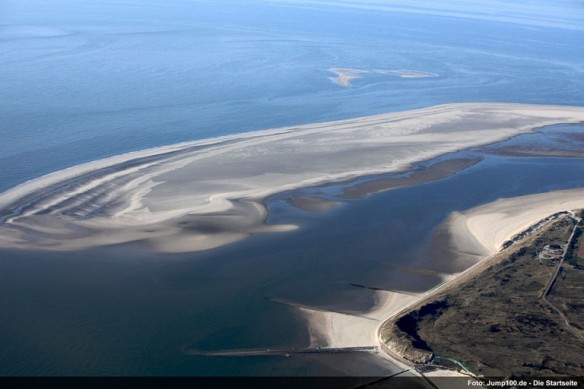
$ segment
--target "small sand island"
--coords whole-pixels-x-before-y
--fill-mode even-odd
[[[348,181],[362,176],[409,170],[413,164],[462,149],[492,143],[547,125],[584,121],[584,108],[578,107],[486,103],[469,104],[441,105],[422,109],[330,122],[260,131],[178,144],[126,154],[73,167],[29,181],[0,194],[0,247],[51,250],[72,250],[131,242],[135,242],[161,252],[184,252],[206,250],[243,239],[255,233],[289,231],[296,225],[266,225],[267,211],[263,200],[275,193],[333,182]],[[493,249],[493,244],[483,241],[484,249]],[[466,229],[479,228],[467,221]]]
[[[336,75],[336,77],[329,77],[330,80],[339,85],[345,87],[351,87],[351,80],[361,78],[360,74],[369,73],[365,70],[354,69],[348,68],[329,68],[328,71]]]
[[[351,80],[362,78],[363,75],[370,74],[385,75],[394,76],[402,78],[429,78],[438,77],[438,74],[419,70],[403,69],[384,69],[368,70],[348,68],[342,68],[332,67],[326,70],[331,73],[335,74],[335,77],[328,77],[331,81],[338,85],[348,88],[352,87]]]

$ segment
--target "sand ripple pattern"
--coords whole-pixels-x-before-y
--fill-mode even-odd
[[[262,200],[272,194],[297,188],[350,179],[364,175],[405,170],[413,163],[462,149],[494,142],[546,125],[584,121],[584,107],[574,107],[481,103],[477,104],[450,104],[409,111],[331,122],[253,132],[168,146],[121,155],[69,168],[25,183],[0,194],[0,246],[6,247],[49,250],[74,250],[92,247],[133,242],[164,252],[183,252],[209,249],[240,240],[254,233],[284,231],[296,228],[290,225],[266,225],[267,212]]]

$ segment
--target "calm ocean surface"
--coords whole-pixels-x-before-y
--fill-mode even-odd
[[[523,18],[484,17],[485,2],[476,2],[477,12],[453,16],[451,12],[413,13],[295,3],[278,2],[132,1],[6,1],[0,4],[0,191],[41,175],[84,162],[139,149],[233,133],[418,108],[441,103],[476,101],[584,105],[584,31],[571,21],[584,19],[579,1],[559,1],[550,12],[544,1],[534,1],[522,8]],[[187,356],[186,347],[211,350],[230,348],[291,348],[309,345],[304,322],[287,306],[269,301],[274,298],[353,311],[365,311],[375,302],[369,291],[349,286],[353,282],[382,288],[419,291],[438,283],[438,276],[411,270],[431,268],[432,257],[425,250],[436,227],[451,213],[505,197],[584,186],[583,159],[502,157],[474,152],[486,157],[482,162],[448,179],[370,196],[317,215],[294,210],[283,203],[287,193],[270,198],[271,221],[298,223],[303,228],[291,233],[262,235],[219,249],[197,254],[159,255],[124,246],[79,253],[40,253],[0,250],[0,375],[106,374],[111,375],[244,375],[385,374],[395,368],[367,355],[347,355],[231,358]],[[347,67],[368,70],[412,70],[434,74],[429,78],[403,78],[372,71],[346,89],[330,81],[329,67]],[[584,130],[582,126],[555,126],[540,134],[517,137],[511,144],[550,144]],[[572,147],[582,151],[581,143],[573,142]]]

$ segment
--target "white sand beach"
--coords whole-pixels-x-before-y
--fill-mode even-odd
[[[546,125],[584,121],[584,108],[577,107],[485,103],[441,105],[417,110],[254,132],[184,143],[126,154],[73,167],[27,182],[0,194],[0,247],[52,250],[73,250],[129,242],[139,242],[155,250],[166,252],[180,252],[206,250],[236,241],[258,232],[279,232],[297,228],[290,225],[266,225],[267,211],[262,201],[269,195],[297,188],[347,180],[366,175],[407,170],[412,164],[465,148],[492,143]],[[488,238],[479,238],[489,247]],[[476,230],[475,224],[471,223],[469,228]]]
[[[551,192],[511,198],[500,199],[494,202],[460,213],[456,213],[451,216],[449,222],[455,243],[460,251],[478,249],[488,255],[498,252],[505,241],[547,217],[561,211],[570,211],[584,208],[584,189],[576,189]]]

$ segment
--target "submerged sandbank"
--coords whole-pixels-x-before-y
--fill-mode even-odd
[[[480,158],[459,158],[457,159],[451,159],[434,163],[428,167],[417,169],[408,174],[401,177],[387,177],[370,180],[347,187],[339,197],[345,199],[357,199],[365,197],[367,195],[391,189],[412,186],[427,182],[446,178],[479,162]]]
[[[294,195],[286,202],[292,206],[308,212],[320,212],[325,211],[342,204],[341,202],[335,201],[330,200],[318,197],[302,195]]]
[[[295,225],[266,225],[267,212],[262,200],[267,196],[284,191],[331,182],[347,181],[361,176],[408,170],[415,163],[466,148],[496,142],[541,126],[584,121],[584,108],[575,107],[481,103],[477,104],[450,104],[403,112],[241,134],[174,145],[122,155],[73,167],[28,182],[0,194],[0,246],[32,249],[71,250],[129,242],[141,242],[156,250],[166,252],[183,252],[209,249],[239,240],[257,232],[291,230]]]

